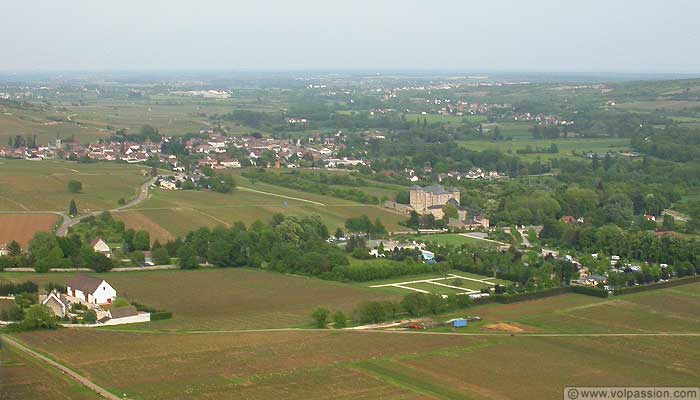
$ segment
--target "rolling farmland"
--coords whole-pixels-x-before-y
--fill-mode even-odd
[[[700,322],[697,291],[700,283],[641,293],[607,300],[572,294],[513,304],[492,304],[464,310],[458,314],[479,315],[483,320],[462,331],[450,329],[433,333],[377,331],[224,331],[180,330],[176,331],[132,330],[66,330],[17,334],[17,338],[60,362],[73,368],[113,392],[140,399],[219,398],[313,398],[330,396],[341,398],[473,398],[477,399],[556,398],[567,385],[666,385],[693,386],[700,378],[700,373],[694,367],[700,359],[697,327]],[[487,328],[497,323],[521,326],[523,332],[514,336]],[[616,308],[623,309],[626,319],[609,311]],[[158,329],[159,322],[142,325]],[[685,332],[693,332],[695,336],[674,336]],[[676,306],[660,315],[669,303]],[[114,282],[120,281],[120,274],[112,274]],[[212,299],[202,298],[195,302],[209,303]],[[523,368],[528,365],[539,365],[539,369]],[[211,272],[194,271],[202,276]]]
[[[117,290],[118,294],[143,304],[173,312],[175,318],[146,325],[131,325],[129,329],[236,329],[304,326],[308,324],[311,310],[318,305],[348,312],[361,301],[399,299],[400,296],[375,290],[322,280],[251,269],[229,268],[225,269],[206,269],[191,271],[161,271],[94,274],[108,280]],[[53,282],[64,284],[74,274],[66,273],[28,274],[0,273],[0,282],[3,278],[17,281],[32,280],[40,283]]]
[[[39,400],[48,399],[71,399],[79,400],[100,399],[101,397],[57,371],[46,367],[36,360],[10,347],[0,346],[0,398],[7,399]]]
[[[123,164],[111,163],[80,164],[71,162],[46,160],[42,161],[2,160],[0,164],[0,211],[66,211],[71,198],[75,200],[80,211],[95,210],[105,210],[115,208],[120,198],[130,199],[136,196],[140,186],[146,179],[140,172],[148,168]],[[79,180],[83,186],[81,193],[71,193],[66,189],[69,180]]]
[[[162,240],[184,235],[188,232],[202,226],[230,225],[240,220],[248,225],[258,220],[266,222],[276,213],[288,215],[319,215],[331,231],[343,226],[347,218],[365,214],[373,220],[379,217],[389,231],[406,230],[397,223],[408,218],[406,216],[377,206],[357,203],[346,200],[303,192],[258,182],[252,184],[244,178],[236,177],[240,186],[231,195],[205,191],[169,191],[154,189],[148,200],[134,208],[114,213],[115,218],[122,220],[131,228],[149,230],[154,237]]]

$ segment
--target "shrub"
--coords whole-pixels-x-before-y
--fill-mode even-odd
[[[152,257],[155,265],[165,265],[170,264],[171,260],[167,250],[165,247],[159,247],[152,251]]]
[[[5,311],[5,310],[2,311],[6,313],[4,314],[1,319],[9,321],[20,321],[24,319],[24,312],[23,308],[15,304],[11,307]]]
[[[93,310],[88,310],[84,312],[83,317],[83,322],[87,324],[92,324],[96,323],[97,319],[96,312]]]
[[[603,289],[583,286],[572,286],[572,291],[575,293],[587,295],[604,298],[608,298],[608,291]]]
[[[49,292],[53,291],[51,290],[56,290],[56,291],[65,293],[66,291],[66,286],[52,282],[51,282],[44,284],[44,288]]]
[[[364,302],[357,306],[353,312],[353,319],[360,323],[377,323],[386,320],[386,314],[384,305],[380,302],[376,301],[368,301]]]
[[[332,320],[333,318],[334,327],[337,328],[344,328],[347,324],[347,316],[341,311],[336,311],[333,315]]]
[[[114,308],[125,307],[130,305],[129,301],[127,299],[120,297],[119,297],[113,302],[112,307]]]
[[[48,306],[36,304],[28,308],[24,314],[24,318],[21,323],[20,327],[25,330],[46,329],[56,329],[58,325],[57,319],[52,310]]]
[[[161,320],[170,319],[172,318],[172,314],[171,312],[163,311],[158,311],[156,312],[152,312],[150,313],[150,317],[151,321]]]
[[[312,317],[317,328],[325,328],[327,324],[327,320],[330,313],[329,310],[321,307],[317,307],[312,313]]]
[[[22,293],[36,293],[38,290],[38,285],[31,281],[27,281],[18,284],[11,282],[4,282],[0,283],[0,296],[16,295]]]
[[[80,181],[74,180],[70,180],[67,184],[68,191],[71,193],[78,193],[82,191],[82,184]]]
[[[426,308],[427,300],[423,293],[414,292],[405,295],[401,301],[401,306],[409,315],[414,317],[422,314]]]

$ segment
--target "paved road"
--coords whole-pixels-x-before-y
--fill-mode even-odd
[[[68,375],[76,381],[97,393],[103,398],[111,400],[120,400],[121,398],[109,392],[102,387],[96,384],[84,376],[77,373],[61,364],[26,347],[10,337],[4,335],[0,337],[4,343],[11,345],[37,359],[43,363],[53,367]]]
[[[67,235],[69,228],[77,224],[82,220],[90,216],[97,216],[105,211],[96,211],[78,216],[72,218],[64,213],[55,213],[61,215],[63,218],[63,222],[56,232],[56,236],[63,237]],[[141,185],[138,196],[125,205],[116,208],[108,211],[113,212],[118,211],[136,206],[146,200],[148,196],[150,186],[155,182],[156,178],[153,178]]]

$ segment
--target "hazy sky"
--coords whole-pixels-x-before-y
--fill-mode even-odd
[[[437,68],[442,69],[579,72],[700,72],[700,0],[444,0],[440,1],[392,0],[228,0],[0,0],[0,70],[73,69],[99,70],[122,69],[239,69],[243,68],[286,69],[367,68],[390,69]]]

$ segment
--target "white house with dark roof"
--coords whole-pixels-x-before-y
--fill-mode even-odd
[[[85,275],[77,275],[69,280],[66,286],[68,296],[72,297],[82,302],[93,304],[110,304],[116,299],[117,295],[116,291],[111,285],[101,278],[97,278]]]

